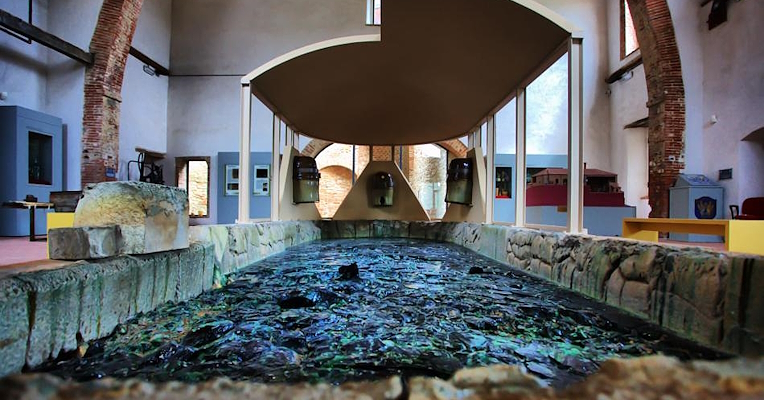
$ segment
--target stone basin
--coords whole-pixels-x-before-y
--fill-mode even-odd
[[[680,358],[724,357],[725,353],[760,357],[764,352],[764,319],[760,311],[764,300],[764,292],[755,289],[764,284],[764,257],[576,235],[483,224],[391,221],[301,221],[193,227],[189,249],[138,256],[125,256],[78,262],[66,268],[25,274],[0,280],[0,375],[31,370],[52,359],[68,363],[79,354],[94,356],[107,347],[97,345],[119,337],[128,338],[152,311],[191,299],[212,288],[220,288],[249,273],[247,267],[269,255],[321,238],[416,238],[454,244],[500,262],[507,272],[527,273],[554,284],[553,290],[570,289],[594,300],[595,308],[609,303],[630,315],[615,319],[617,327],[629,326],[629,318],[644,327],[647,320],[669,331],[641,338],[660,342],[676,334],[692,340],[676,349]],[[162,383],[107,378],[79,383],[62,380],[49,374],[20,374],[0,380],[0,398],[184,398],[224,398],[247,392],[246,398],[450,398],[471,399],[494,398],[550,399],[607,398],[656,398],[669,393],[675,398],[764,398],[762,360],[738,358],[728,361],[689,361],[682,363],[673,358],[651,356],[634,358],[613,358],[598,364],[601,370],[583,381],[556,391],[537,387],[540,382],[565,387],[565,381],[549,378],[545,363],[514,363],[509,371],[500,366],[489,368],[485,382],[479,383],[481,373],[463,372],[477,380],[468,384],[454,377],[447,381],[436,378],[411,378],[419,372],[402,367],[399,374],[367,384],[356,380],[339,385],[301,383],[288,386],[215,378],[198,384]],[[272,298],[274,307],[284,306],[286,315],[337,304],[337,294],[323,290],[294,291]],[[207,338],[230,334],[228,322],[175,332],[182,345],[203,347]],[[485,266],[463,265],[453,270],[477,281],[509,278]],[[347,285],[355,284],[353,275],[336,270],[328,279]],[[573,358],[563,359],[564,373],[574,370]],[[514,352],[525,358],[539,349],[531,347]],[[360,263],[358,279],[364,280],[369,268]],[[642,328],[616,331],[639,336]],[[162,356],[185,353],[166,348]],[[404,290],[422,290],[415,281]],[[193,324],[204,318],[205,312],[191,318]],[[529,380],[534,382],[532,390],[521,389]],[[568,381],[581,379],[575,372]],[[288,341],[301,344],[299,336]],[[445,376],[439,372],[422,375]],[[175,379],[160,376],[154,380]]]
[[[544,385],[564,387],[595,372],[604,360],[661,353],[685,359],[719,359],[726,355],[698,345],[619,310],[574,293],[453,244],[411,239],[357,239],[349,240],[328,240],[299,245],[260,261],[232,276],[226,287],[208,292],[187,302],[162,306],[118,327],[113,335],[90,344],[82,357],[45,364],[36,370],[83,381],[107,377],[196,382],[218,377],[270,383],[323,382],[338,384],[350,381],[419,376],[448,378],[461,368],[500,364],[522,366]],[[357,266],[358,275],[344,275],[341,271],[351,265]]]

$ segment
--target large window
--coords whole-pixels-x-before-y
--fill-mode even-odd
[[[176,170],[177,186],[182,189],[188,191],[189,207],[189,215],[193,218],[204,218],[209,217],[209,196],[210,162],[209,157],[180,157],[176,159]]]
[[[446,209],[445,199],[448,153],[443,147],[433,144],[405,146],[395,148],[394,161],[398,164],[410,184],[413,191],[428,214],[433,219],[441,219],[445,213]]]
[[[637,39],[636,32],[630,9],[627,0],[620,0],[621,10],[620,27],[621,41],[621,59],[625,58],[639,48],[639,45]]]

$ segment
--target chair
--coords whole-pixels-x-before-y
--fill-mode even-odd
[[[764,220],[764,197],[754,197],[748,198],[742,203],[742,208],[739,208],[738,205],[730,205],[730,208],[732,219],[745,220]]]

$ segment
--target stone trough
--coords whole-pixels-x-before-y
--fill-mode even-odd
[[[0,280],[0,360],[0,375],[9,375],[76,349],[83,343],[109,335],[118,324],[169,301],[184,301],[216,286],[226,284],[226,276],[263,258],[297,244],[319,239],[350,238],[420,238],[457,244],[585,295],[616,306],[695,341],[729,353],[753,356],[764,355],[764,292],[757,289],[764,284],[764,258],[740,254],[720,253],[696,248],[686,249],[626,240],[538,231],[504,226],[461,223],[386,221],[302,221],[192,227],[188,230],[191,243],[188,248],[141,255],[124,255],[78,262],[66,268],[19,275]],[[143,251],[150,249],[143,233]]]

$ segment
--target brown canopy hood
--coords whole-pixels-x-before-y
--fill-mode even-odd
[[[331,41],[301,49],[271,61],[243,79],[243,83],[249,82],[252,92],[296,131],[317,138],[340,143],[372,145],[396,145],[430,143],[465,135],[541,66],[564,45],[575,28],[544,7],[527,0],[384,0],[381,36],[369,35]]]

